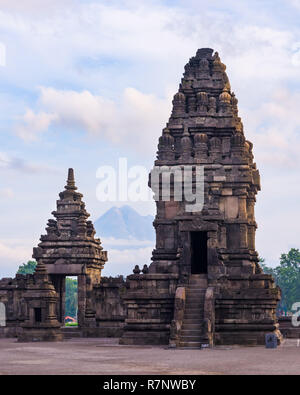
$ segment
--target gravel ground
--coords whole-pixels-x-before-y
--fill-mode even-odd
[[[23,374],[21,375],[40,374],[56,375],[61,374],[139,374],[196,374],[201,375],[224,374],[276,374],[300,374],[300,341],[291,339],[287,340],[278,349],[267,349],[263,347],[216,347],[212,349],[197,350],[175,349],[168,349],[162,346],[119,346],[116,339],[72,339],[57,343],[19,343],[14,339],[0,339],[0,374],[5,375]]]

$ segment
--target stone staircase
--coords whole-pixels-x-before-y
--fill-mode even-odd
[[[79,338],[83,337],[82,336],[82,333],[80,329],[77,327],[62,327],[62,332],[64,336],[64,339]]]
[[[204,306],[206,289],[207,289],[207,276],[200,274],[198,275],[191,275],[190,278],[188,287],[186,289],[186,299],[184,317],[180,334],[180,342],[178,346],[188,348],[201,348],[203,344],[207,344],[207,340],[205,338],[203,334]]]

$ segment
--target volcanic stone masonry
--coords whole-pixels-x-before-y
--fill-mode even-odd
[[[216,344],[264,344],[266,332],[275,332],[280,341],[281,336],[276,319],[276,307],[280,297],[280,292],[271,276],[263,274],[255,247],[255,233],[257,227],[254,216],[255,197],[260,188],[260,175],[253,160],[252,143],[246,140],[241,120],[238,115],[237,99],[231,89],[224,65],[221,61],[218,53],[208,48],[198,50],[185,67],[185,71],[178,90],[174,97],[171,116],[159,140],[156,166],[181,166],[204,166],[204,208],[199,212],[187,212],[185,200],[177,201],[174,191],[175,178],[171,178],[171,200],[165,201],[159,197],[156,203],[157,213],[154,223],[156,234],[156,246],[148,273],[136,273],[128,277],[128,291],[123,299],[127,310],[122,344],[168,343],[172,346],[198,347]],[[192,181],[194,190],[198,185],[194,174]],[[154,192],[162,185],[152,185]]]
[[[137,265],[125,282],[122,277],[101,279],[101,272],[107,260],[107,253],[103,250],[100,240],[95,238],[95,230],[75,185],[73,169],[69,169],[67,184],[57,203],[57,210],[53,212],[55,219],[50,219],[44,236],[32,255],[38,262],[35,274],[26,276],[18,275],[13,279],[1,279],[0,284],[0,307],[6,309],[6,324],[0,328],[0,336],[17,336],[20,341],[45,340],[61,340],[63,336],[66,276],[76,276],[78,280],[78,336],[120,336],[120,344],[168,344],[172,347],[205,347],[217,344],[239,344],[250,345],[265,344],[265,333],[275,333],[280,341],[281,336],[276,318],[276,308],[281,294],[270,275],[263,274],[255,247],[256,224],[254,214],[256,195],[260,188],[259,173],[253,160],[252,145],[244,136],[243,125],[238,115],[237,99],[231,89],[224,65],[213,49],[203,48],[198,50],[185,67],[184,75],[174,98],[171,116],[159,140],[155,169],[163,166],[170,175],[171,193],[169,201],[163,198],[161,178],[155,181],[150,173],[150,184],[156,196],[157,213],[154,223],[156,234],[156,247],[149,267],[142,263],[142,271]],[[187,165],[193,170],[190,185],[196,192],[203,184],[204,206],[195,210],[187,209],[188,199],[178,200],[177,179],[171,175],[175,168],[182,172]],[[197,178],[198,168],[204,169],[202,179]]]
[[[57,210],[53,212],[55,219],[49,219],[46,230],[47,234],[42,236],[38,247],[34,248],[33,256],[38,263],[34,275],[17,275],[15,279],[1,279],[0,284],[0,302],[4,303],[6,312],[6,326],[0,328],[0,336],[17,336],[20,341],[39,341],[44,340],[51,341],[62,340],[63,334],[61,330],[65,324],[65,282],[66,276],[76,276],[78,280],[78,333],[83,336],[97,336],[97,329],[96,310],[95,301],[101,278],[101,272],[107,259],[107,253],[103,250],[100,240],[95,238],[95,231],[92,222],[86,220],[89,216],[82,200],[83,195],[76,191],[73,169],[69,169],[67,183],[64,191],[59,194],[60,198],[57,202]]]
[[[59,297],[59,301],[57,305],[57,316],[59,321],[64,325],[65,309],[65,280],[66,276],[76,276],[78,279],[78,323],[79,327],[86,332],[93,331],[96,325],[95,307],[93,301],[93,288],[100,283],[101,276],[101,272],[107,259],[107,253],[103,249],[101,245],[100,239],[95,239],[95,231],[92,222],[86,220],[89,216],[82,201],[83,194],[76,192],[77,188],[75,185],[73,169],[69,169],[67,184],[64,191],[59,194],[60,199],[57,202],[57,210],[52,213],[56,219],[50,219],[46,228],[47,234],[42,236],[40,244],[34,250],[33,256],[37,262],[41,262],[45,265]]]

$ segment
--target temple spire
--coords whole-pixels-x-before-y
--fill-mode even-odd
[[[66,184],[65,189],[71,190],[75,190],[78,188],[75,185],[74,171],[73,168],[69,168],[68,171],[67,186]]]

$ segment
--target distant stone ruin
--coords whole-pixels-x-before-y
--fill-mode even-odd
[[[49,220],[45,235],[32,255],[38,263],[35,275],[17,275],[15,279],[0,280],[0,301],[6,306],[6,327],[0,327],[1,336],[18,336],[20,341],[45,340],[61,340],[66,334],[64,323],[65,277],[70,275],[78,277],[78,328],[73,329],[73,335],[97,337],[102,336],[120,337],[120,344],[168,344],[173,347],[186,347],[197,348],[223,344],[264,345],[266,333],[275,333],[280,342],[281,336],[276,317],[276,308],[281,294],[272,277],[262,272],[255,246],[256,225],[254,214],[256,195],[260,188],[259,173],[253,160],[252,145],[245,137],[241,120],[238,115],[237,99],[231,89],[224,65],[216,51],[204,47],[188,62],[178,91],[174,96],[172,114],[159,140],[157,158],[154,169],[162,169],[163,173],[155,180],[152,170],[149,181],[156,197],[157,213],[155,218],[156,244],[149,267],[142,261],[127,278],[101,278],[101,271],[108,258],[95,234],[93,225],[88,219],[81,193],[76,192],[73,170],[69,170],[67,184],[58,201],[54,219]],[[192,202],[181,192],[188,187],[195,196],[199,193],[199,205],[192,207]],[[163,177],[169,176],[170,197],[165,199]],[[186,168],[190,171],[188,179],[184,176]]]

